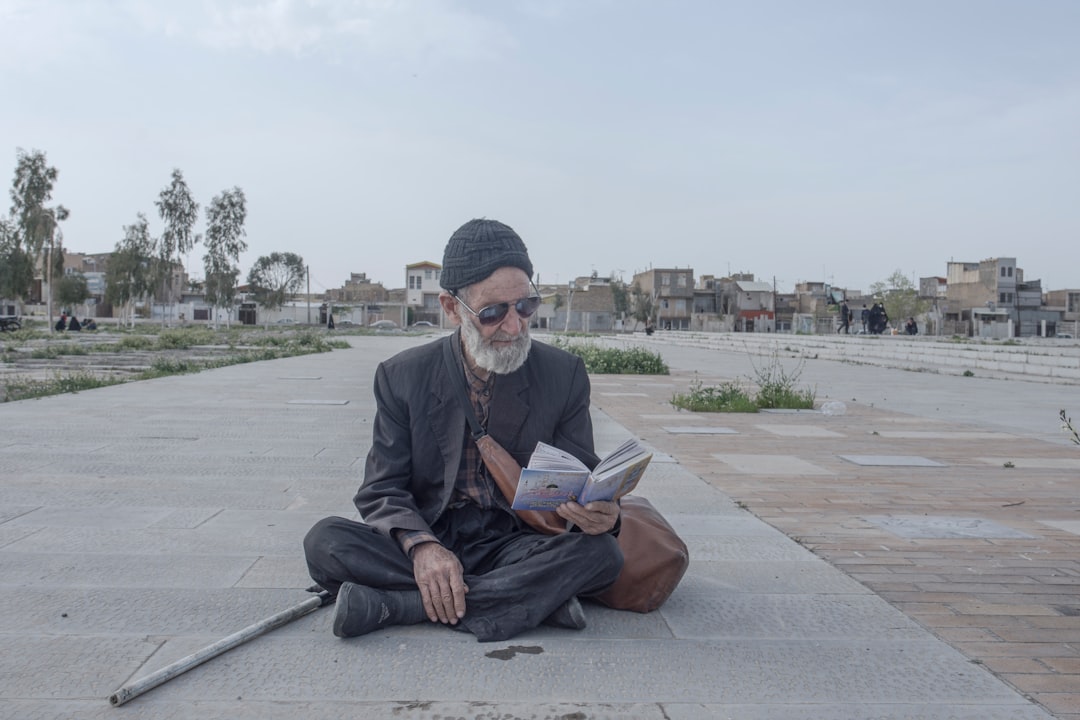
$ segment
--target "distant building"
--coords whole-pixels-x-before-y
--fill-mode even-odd
[[[992,338],[1050,335],[1055,334],[1057,323],[1061,321],[1061,313],[1042,306],[1041,280],[1025,281],[1023,270],[1017,266],[1015,257],[998,257],[977,262],[948,262],[947,267],[947,285],[943,329],[946,334],[958,334]]]
[[[442,289],[439,283],[441,272],[441,265],[430,261],[423,261],[406,266],[406,276],[405,303],[412,312],[412,322],[426,321],[438,326],[442,324],[442,313],[439,298]]]
[[[632,285],[637,284],[644,293],[652,297],[656,326],[660,329],[686,330],[691,328],[691,315],[694,292],[693,269],[664,268],[666,269],[651,269],[634,275]]]

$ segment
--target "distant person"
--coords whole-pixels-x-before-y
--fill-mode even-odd
[[[82,327],[77,317],[73,315],[70,319],[68,326],[68,330],[72,332],[77,332],[81,331]]]
[[[861,315],[862,333],[867,334],[869,330],[868,327],[870,312],[865,303],[862,306]]]
[[[55,331],[64,331],[67,327],[67,321],[66,314],[62,313],[55,325]]]
[[[909,317],[905,325],[905,333],[908,335],[918,335],[918,327],[916,322],[913,317]]]
[[[837,333],[844,332],[844,334],[849,334],[850,323],[852,315],[846,300],[841,303],[839,314],[840,314],[840,325],[837,330]]]
[[[330,314],[329,316],[328,314],[328,319],[327,328],[331,330],[335,329],[335,325],[334,320],[332,314]]]
[[[875,302],[869,312],[869,329],[871,334],[881,334],[885,332],[888,324],[888,316],[883,306],[880,302]]]
[[[89,318],[83,321],[83,328],[86,330],[96,330],[97,328],[96,322],[93,318]]]

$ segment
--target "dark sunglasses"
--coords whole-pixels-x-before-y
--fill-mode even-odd
[[[476,317],[481,325],[488,326],[497,324],[505,318],[511,306],[513,306],[517,315],[523,318],[527,318],[534,314],[541,303],[541,299],[538,294],[523,298],[513,302],[503,302],[485,306],[478,311],[474,310],[455,293],[454,297],[462,306]]]

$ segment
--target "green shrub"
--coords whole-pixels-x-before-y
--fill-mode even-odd
[[[584,361],[587,371],[592,374],[630,374],[669,375],[669,369],[659,354],[641,347],[619,348],[606,348],[590,343],[575,343],[558,338],[554,341],[555,345],[579,357]]]
[[[692,382],[688,393],[674,395],[671,401],[672,405],[687,410],[697,412],[730,412],[753,413],[758,411],[758,406],[736,380],[722,383],[718,386],[704,386],[699,379]]]

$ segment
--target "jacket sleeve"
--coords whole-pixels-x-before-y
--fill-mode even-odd
[[[395,388],[403,385],[402,378],[392,378],[384,362],[377,368],[374,384],[374,395],[377,407],[373,430],[372,445],[367,457],[363,482],[354,498],[354,502],[364,521],[389,536],[394,529],[432,531],[425,517],[436,517],[440,496],[441,479],[418,477],[413,447],[413,422],[420,419],[411,417],[409,402],[404,393],[395,392]]]

